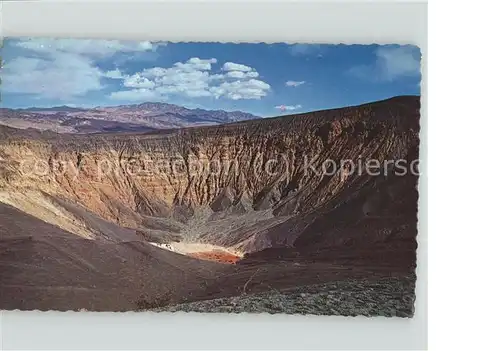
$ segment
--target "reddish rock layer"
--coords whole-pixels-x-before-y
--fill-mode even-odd
[[[240,260],[240,257],[231,254],[223,251],[211,251],[209,252],[203,252],[189,253],[188,255],[194,258],[200,259],[203,260],[214,261],[222,263],[230,264],[234,264]]]

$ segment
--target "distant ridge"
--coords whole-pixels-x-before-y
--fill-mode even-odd
[[[138,104],[84,108],[71,107],[66,105],[50,107],[33,107],[18,109],[0,108],[0,124],[21,129],[31,128],[41,130],[47,130],[59,133],[77,133],[82,134],[120,132],[142,132],[166,129],[223,124],[258,119],[263,117],[240,111],[206,110],[198,108],[192,109],[177,105],[159,102],[145,102]]]
[[[34,107],[15,109],[18,111],[42,112],[81,112],[86,111],[86,109],[67,106],[68,105],[61,105],[63,106],[45,107],[47,108],[38,107]]]

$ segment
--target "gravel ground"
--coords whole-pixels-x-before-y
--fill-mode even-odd
[[[243,295],[235,297],[224,298],[187,303],[156,309],[154,311],[169,311],[233,313],[247,312],[252,313],[272,313],[327,315],[336,315],[351,316],[362,315],[366,316],[413,317],[415,294],[414,296],[415,275],[402,278],[389,277],[375,280],[348,280],[316,285],[300,287],[279,291],[272,291],[264,293]]]

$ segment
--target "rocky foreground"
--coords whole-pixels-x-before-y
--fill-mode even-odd
[[[272,291],[264,293],[243,295],[235,297],[210,300],[181,304],[155,309],[156,312],[166,311],[171,312],[184,311],[184,312],[249,313],[271,313],[329,315],[358,316],[412,317],[414,312],[415,290],[415,275],[409,275],[406,279],[396,278],[381,278],[376,280],[360,279],[351,279],[335,282],[294,288],[281,291]]]

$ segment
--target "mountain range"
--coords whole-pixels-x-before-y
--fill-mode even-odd
[[[141,104],[114,106],[110,107],[78,108],[64,105],[46,108],[34,107],[19,109],[0,108],[0,124],[16,128],[25,129],[31,128],[41,130],[49,130],[60,133],[76,133],[80,134],[118,132],[128,131],[133,132],[140,132],[164,129],[223,124],[228,123],[262,118],[251,114],[239,111],[192,109],[172,104],[153,102],[146,102]]]

